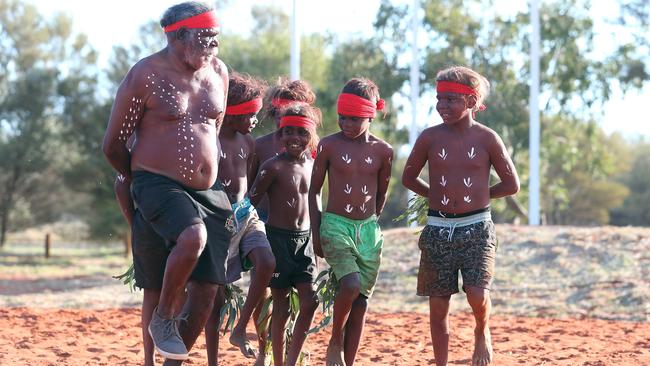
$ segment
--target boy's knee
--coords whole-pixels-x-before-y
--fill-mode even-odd
[[[361,284],[357,274],[357,276],[347,275],[341,279],[339,283],[340,287],[340,291],[347,294],[354,294],[356,298],[356,296],[360,293]]]
[[[489,298],[489,290],[482,288],[471,286],[466,286],[465,289],[468,301],[473,306],[484,306],[488,304]]]
[[[254,263],[255,269],[256,272],[265,277],[270,277],[274,271],[276,266],[276,262],[274,256],[270,250],[263,250],[265,251],[260,251],[260,255],[257,256],[257,263]]]
[[[311,313],[315,312],[318,307],[319,303],[316,293],[312,296],[309,296],[302,299],[301,298],[300,309],[301,312],[306,312]]]

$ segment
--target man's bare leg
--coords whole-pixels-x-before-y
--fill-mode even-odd
[[[326,361],[326,366],[346,366],[343,360],[344,342],[344,327],[348,320],[354,300],[359,296],[360,288],[360,280],[359,273],[352,273],[340,279],[339,284],[339,291],[334,301],[332,333],[327,350]]]
[[[251,275],[251,281],[246,299],[238,321],[230,336],[230,343],[238,347],[244,356],[248,358],[253,358],[257,357],[257,352],[247,339],[246,328],[255,308],[261,299],[268,285],[273,272],[275,269],[275,259],[270,247],[259,247],[254,249],[249,253],[248,257],[253,264],[254,269]]]
[[[449,323],[448,316],[450,300],[450,296],[429,296],[430,314],[430,329],[436,366],[446,366],[448,359],[449,329]]]
[[[158,304],[160,296],[160,291],[151,289],[143,289],[143,299],[141,313],[141,323],[143,340],[144,356],[144,366],[155,366],[154,343],[148,331],[148,327],[154,310]]]
[[[208,363],[209,366],[218,366],[219,335],[219,331],[218,325],[220,318],[220,313],[222,308],[225,303],[225,295],[224,286],[219,286],[215,298],[212,311],[206,323],[205,328],[206,348]]]
[[[173,248],[167,260],[161,293],[157,311],[162,318],[168,319],[175,315],[177,309],[175,307],[177,297],[182,293],[189,278],[207,241],[207,232],[205,227],[202,223],[190,226],[183,230],[177,239],[176,245]]]
[[[286,366],[295,366],[298,360],[307,336],[306,332],[310,329],[312,323],[314,318],[315,312],[318,306],[318,299],[313,284],[309,283],[298,283],[296,286],[299,296],[300,310],[294,326],[293,335],[287,355]]]
[[[474,332],[475,336],[475,346],[472,361],[472,366],[484,366],[489,365],[492,361],[493,355],[493,351],[491,343],[491,337],[488,323],[491,309],[491,300],[489,294],[489,290],[472,286],[466,286],[465,289],[468,301],[473,311],[476,323]]]
[[[219,285],[206,282],[190,281],[187,285],[187,299],[183,307],[181,314],[183,316],[187,316],[187,320],[180,322],[179,331],[188,351],[192,348],[198,337],[206,324],[207,320],[210,316]],[[166,359],[162,366],[170,366],[181,365],[183,361],[177,360]]]
[[[290,290],[288,289],[272,289],[273,308],[272,313],[271,336],[274,366],[284,366],[284,351],[285,331],[288,319],[290,315],[290,308],[288,295]]]
[[[345,365],[350,366],[354,365],[355,360],[362,337],[365,324],[365,318],[368,305],[366,296],[360,295],[353,302],[349,317],[345,327],[345,342],[344,349]]]

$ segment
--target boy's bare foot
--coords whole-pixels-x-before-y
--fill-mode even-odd
[[[245,331],[239,331],[236,327],[232,332],[229,339],[230,343],[235,346],[239,348],[243,355],[247,358],[257,358],[257,351],[251,344],[248,339]]]
[[[330,341],[327,349],[326,358],[326,366],[345,366],[345,363],[343,359],[343,347],[340,345]]]
[[[493,351],[491,343],[491,337],[489,329],[487,326],[483,333],[475,334],[475,348],[472,359],[472,366],[486,366],[491,364],[492,359],[493,355]]]

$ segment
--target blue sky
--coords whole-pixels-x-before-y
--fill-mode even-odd
[[[91,43],[100,53],[100,62],[106,62],[114,45],[125,45],[137,42],[138,27],[149,20],[158,20],[166,8],[182,0],[115,0],[111,1],[43,0],[25,0],[36,5],[43,14],[51,14],[55,12],[64,12],[72,17],[75,30],[87,34]],[[370,35],[372,31],[372,23],[379,6],[380,0],[330,0],[326,1],[306,0],[298,0],[300,14],[300,25],[304,33],[329,31],[343,36],[352,35]],[[629,138],[643,136],[650,141],[650,121],[640,109],[650,101],[650,85],[640,92],[632,91],[624,95],[615,86],[613,98],[601,109],[594,112],[595,118],[607,133],[618,132]],[[276,5],[290,12],[292,0],[231,0],[230,5],[220,16],[223,29],[230,33],[248,33],[251,24],[250,9],[253,4],[263,3]],[[606,24],[605,16],[617,13],[616,2],[608,1],[592,1],[592,13],[598,35],[596,40],[597,52],[607,52],[622,35],[613,33],[613,29]],[[505,11],[512,12],[518,9],[515,3],[526,7],[526,1],[512,2],[508,0],[496,0],[496,8]],[[440,120],[437,115],[427,115],[422,113],[422,120],[435,123]],[[400,3],[412,3],[412,0],[393,0]],[[419,110],[427,111],[429,106],[422,106]],[[407,102],[403,99],[396,99],[396,103]],[[411,119],[406,115],[405,120]]]

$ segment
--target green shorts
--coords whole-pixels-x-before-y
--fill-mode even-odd
[[[331,267],[336,278],[340,279],[351,273],[359,273],[361,285],[360,294],[367,297],[371,296],[378,276],[383,243],[383,237],[375,215],[363,220],[353,220],[334,214],[325,211],[322,216],[320,230],[321,244],[325,259]]]

